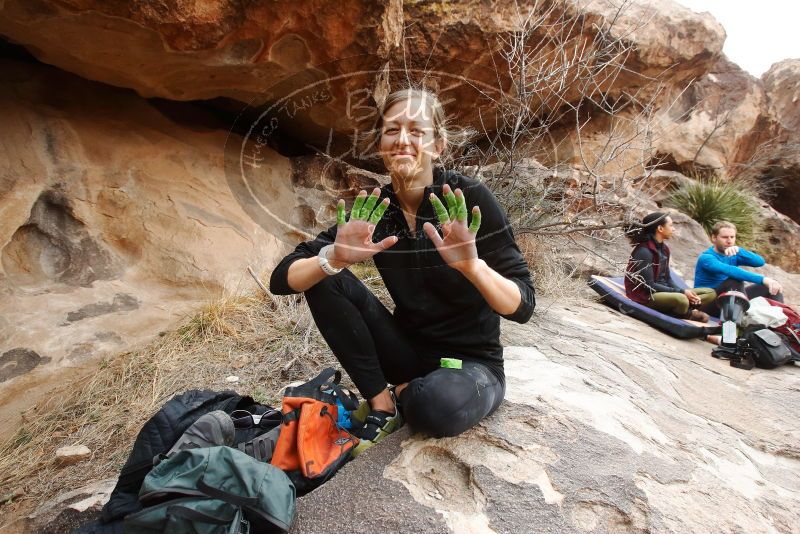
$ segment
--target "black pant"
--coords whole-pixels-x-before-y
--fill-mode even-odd
[[[331,349],[364,397],[370,399],[384,390],[388,382],[394,384],[409,383],[399,397],[404,417],[412,427],[435,437],[454,436],[472,427],[498,407],[505,395],[505,384],[485,364],[464,360],[462,369],[439,368],[439,354],[416,343],[397,324],[393,316],[356,276],[346,270],[336,275],[327,277],[304,293],[316,325]]]
[[[748,284],[743,281],[728,279],[722,283],[715,289],[717,296],[729,291],[737,291],[745,294],[749,300],[759,297],[768,298],[779,302],[783,302],[783,296],[781,292],[776,295],[770,295],[769,290],[764,284]],[[714,316],[720,316],[720,311],[715,301],[701,309],[701,310]]]

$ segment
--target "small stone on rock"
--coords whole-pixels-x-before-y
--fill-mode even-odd
[[[56,460],[59,465],[70,465],[87,459],[91,457],[92,451],[84,445],[78,445],[76,446],[67,446],[57,449],[56,454]]]
[[[235,383],[239,381],[240,379],[238,376],[232,375],[225,378],[226,382],[231,383]]]

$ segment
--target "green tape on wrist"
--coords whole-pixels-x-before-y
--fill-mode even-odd
[[[462,369],[462,360],[455,358],[440,358],[440,366],[443,368]]]

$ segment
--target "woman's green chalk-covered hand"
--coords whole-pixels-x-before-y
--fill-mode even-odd
[[[442,228],[442,236],[440,236],[435,226],[428,222],[422,228],[434,244],[446,264],[455,269],[460,270],[469,266],[478,256],[475,238],[481,224],[481,215],[479,206],[474,206],[471,211],[472,215],[469,226],[467,222],[467,209],[466,202],[463,192],[459,189],[452,191],[449,185],[445,184],[443,188],[443,194],[447,207],[442,202],[433,192],[429,198]]]
[[[389,204],[389,199],[385,198],[379,204],[380,189],[376,187],[368,197],[366,190],[360,191],[354,202],[349,219],[346,216],[344,200],[339,200],[337,206],[337,232],[334,244],[334,251],[330,259],[334,267],[338,268],[355,264],[370,258],[379,252],[393,246],[399,239],[395,236],[390,236],[377,243],[372,243],[372,238],[376,225],[385,212]]]

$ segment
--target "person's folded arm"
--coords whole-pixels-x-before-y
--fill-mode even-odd
[[[651,292],[682,293],[683,290],[668,284],[655,281],[653,274],[653,253],[648,249],[644,247],[640,247],[633,252],[632,257],[635,261],[636,269],[635,276],[638,277]]]
[[[284,295],[295,294],[305,291],[321,280],[328,276],[319,266],[316,257],[321,249],[326,245],[334,243],[338,225],[334,225],[319,234],[314,240],[302,242],[296,246],[294,250],[282,259],[271,272],[269,290],[276,295]],[[302,259],[302,264],[292,265]],[[292,281],[290,286],[290,277]],[[292,272],[290,276],[290,268]]]
[[[535,305],[535,294],[529,271],[518,249],[515,244],[516,255],[511,247],[475,260],[472,268],[460,270],[466,278],[471,281],[493,310],[502,317],[520,323],[526,323],[532,315]],[[519,259],[513,257],[519,255]]]
[[[759,284],[763,282],[763,276],[759,274],[750,272],[735,266],[727,264],[719,260],[710,254],[702,254],[698,260],[698,265],[702,268],[708,271],[726,276],[727,278]]]
[[[764,266],[766,262],[763,257],[756,253],[745,249],[740,247],[738,252],[736,256],[738,264],[753,267],[760,267]]]
[[[476,269],[462,272],[475,286],[495,312],[503,318],[520,323],[526,323],[532,315],[535,307],[535,292],[529,268],[516,243],[511,226],[503,210],[492,193],[481,183],[471,191],[470,205],[479,204],[482,216],[482,223],[476,238],[479,260],[476,264]]]

